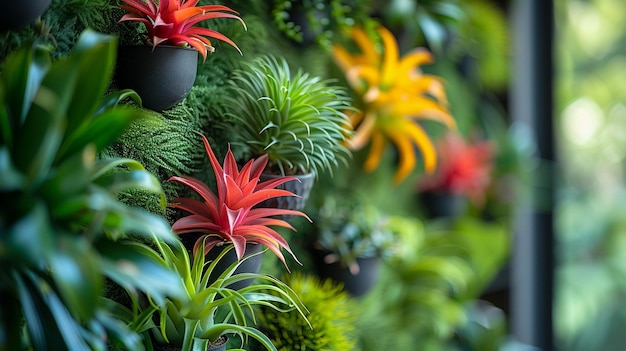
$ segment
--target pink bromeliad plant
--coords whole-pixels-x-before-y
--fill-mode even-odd
[[[199,0],[150,0],[146,1],[138,0],[122,0],[121,8],[129,12],[122,17],[119,21],[137,21],[143,23],[148,31],[148,35],[152,45],[166,44],[175,46],[188,45],[196,49],[206,60],[207,52],[213,52],[214,48],[208,38],[219,39],[231,45],[241,52],[235,43],[224,35],[214,30],[198,26],[196,25],[201,21],[218,18],[230,18],[239,20],[245,28],[245,24],[236,11],[226,6],[220,5],[212,5],[196,6]]]
[[[256,159],[251,159],[239,170],[234,157],[229,147],[222,166],[218,161],[207,139],[202,135],[203,142],[215,175],[217,186],[217,195],[206,184],[195,178],[186,176],[182,177],[174,176],[169,179],[183,184],[191,188],[200,196],[201,200],[186,198],[177,198],[167,206],[187,211],[191,214],[178,219],[172,226],[173,231],[179,235],[190,233],[201,233],[194,246],[194,252],[203,242],[205,255],[215,246],[232,242],[239,260],[243,257],[247,243],[257,243],[265,246],[275,253],[282,262],[286,264],[281,248],[290,253],[297,262],[297,259],[286,241],[271,225],[296,230],[286,221],[273,216],[290,215],[302,216],[310,220],[303,212],[291,210],[257,207],[263,201],[272,198],[284,196],[298,196],[289,191],[275,188],[284,183],[297,178],[287,176],[262,182],[259,179],[268,162],[268,155],[266,154]]]

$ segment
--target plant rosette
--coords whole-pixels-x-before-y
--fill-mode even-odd
[[[229,83],[232,93],[227,96],[228,108],[227,115],[230,116],[237,132],[234,136],[233,145],[240,147],[247,154],[253,157],[268,154],[267,178],[273,175],[289,175],[302,176],[302,187],[295,181],[284,184],[301,198],[295,199],[276,199],[269,205],[299,210],[304,208],[315,179],[320,172],[332,172],[334,167],[346,163],[351,154],[343,144],[351,134],[348,117],[345,112],[351,110],[350,99],[345,88],[337,85],[334,80],[325,80],[299,70],[293,75],[290,67],[284,58],[266,55],[245,63],[241,69],[235,71]],[[296,193],[298,187],[303,190]]]
[[[236,11],[224,5],[211,5],[197,6],[198,0],[150,0],[146,2],[138,0],[122,0],[120,7],[128,12],[118,22],[133,21],[143,23],[147,31],[146,45],[121,46],[116,75],[116,82],[120,87],[133,89],[141,96],[143,106],[158,111],[170,108],[185,98],[193,85],[196,77],[197,61],[198,51],[206,62],[207,54],[216,51],[209,38],[217,39],[226,42],[242,53],[234,42],[220,32],[198,25],[203,21],[220,18],[229,18],[239,20],[246,29],[245,24]]]
[[[260,182],[259,179],[268,162],[268,155],[266,154],[256,159],[250,159],[240,170],[229,147],[222,166],[217,159],[206,137],[201,135],[207,153],[214,172],[217,185],[217,194],[204,183],[192,177],[171,177],[170,181],[176,181],[189,187],[199,195],[200,200],[189,198],[178,198],[169,203],[169,207],[182,210],[190,214],[178,219],[171,228],[177,235],[200,234],[194,245],[194,251],[201,245],[206,255],[215,246],[233,243],[239,261],[243,258],[247,243],[257,243],[267,247],[287,266],[281,249],[285,249],[298,262],[288,243],[272,226],[295,230],[287,221],[273,217],[284,215],[300,216],[309,219],[303,212],[291,210],[261,207],[256,207],[265,200],[283,196],[296,196],[290,192],[275,187],[293,179],[291,176]]]
[[[243,343],[249,337],[255,340],[268,350],[277,350],[267,336],[248,323],[255,320],[255,305],[282,312],[293,311],[301,316],[304,322],[308,323],[306,316],[307,309],[294,291],[278,279],[265,275],[250,273],[235,274],[236,270],[243,260],[234,262],[213,281],[208,278],[219,263],[233,246],[230,246],[219,254],[215,260],[207,262],[202,249],[203,245],[198,246],[191,258],[181,241],[173,245],[157,244],[162,256],[163,264],[177,272],[186,292],[185,297],[169,298],[162,304],[155,304],[148,295],[150,306],[134,306],[142,315],[154,313],[153,317],[145,319],[145,324],[137,326],[140,330],[149,331],[157,344],[179,347],[181,351],[203,350],[228,333],[239,336]],[[241,289],[236,290],[228,287],[247,279],[253,279],[255,283]]]

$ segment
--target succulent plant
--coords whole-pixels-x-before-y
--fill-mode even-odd
[[[233,118],[237,132],[233,145],[241,146],[254,157],[267,153],[269,157],[268,168],[275,173],[286,174],[300,174],[327,171],[332,172],[332,168],[348,160],[350,153],[343,143],[351,133],[349,121],[344,111],[351,110],[350,100],[346,90],[330,79],[326,80],[309,74],[300,69],[294,74],[284,58],[267,55],[243,64],[243,68],[235,71],[229,83],[233,92],[227,99],[229,108],[228,115]]]
[[[382,215],[375,206],[350,197],[346,194],[332,194],[325,198],[314,220],[314,224],[316,228],[316,237],[315,248],[322,249],[326,254],[324,258],[324,263],[331,263],[338,262],[349,269],[352,274],[357,274],[360,269],[356,259],[391,255],[398,243],[394,233],[388,226],[388,218]]]

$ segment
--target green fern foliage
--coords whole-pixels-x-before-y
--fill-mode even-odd
[[[190,173],[195,171],[198,165],[192,154],[196,141],[193,132],[197,132],[200,128],[194,128],[191,119],[191,114],[183,109],[175,109],[163,114],[155,114],[152,119],[132,124],[113,146],[114,150],[118,152],[121,156],[141,159],[141,163],[154,172],[162,175],[167,174]]]
[[[201,87],[194,87],[186,100],[173,108],[162,113],[153,113],[151,118],[133,123],[118,139],[113,145],[103,152],[104,156],[123,157],[137,159],[147,169],[161,180],[163,188],[168,199],[181,195],[181,187],[165,181],[173,175],[207,173],[203,172],[204,166],[204,150],[198,134],[202,132],[206,123],[205,116],[206,111],[196,106],[202,104],[203,96],[208,93],[206,89]],[[133,205],[151,209],[150,201],[150,194],[139,195],[138,193],[127,194],[126,199]]]
[[[354,300],[338,285],[330,280],[323,281],[316,277],[296,272],[284,278],[283,281],[295,291],[309,311],[307,318],[311,325],[311,328],[296,311],[286,312],[280,312],[270,309],[263,309],[259,316],[261,326],[279,351],[347,351],[354,350],[356,346],[356,333],[355,326],[357,313]]]

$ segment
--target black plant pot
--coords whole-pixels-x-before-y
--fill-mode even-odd
[[[2,3],[2,11],[0,11],[0,31],[18,29],[27,26],[33,22],[47,10],[51,3],[51,0],[23,0],[19,1],[6,1]]]
[[[264,249],[263,245],[255,243],[247,243],[244,255],[240,264],[235,271],[233,275],[241,273],[258,273],[261,267],[263,255],[259,253]],[[237,257],[234,248],[229,250],[226,254],[216,265],[209,277],[209,283],[213,283],[230,265],[237,261]],[[253,279],[247,279],[228,285],[227,288],[235,290],[239,290],[252,285]],[[224,247],[217,247],[217,246],[207,253],[206,257],[207,261],[214,261],[222,251]],[[246,257],[254,255],[253,257],[246,258]]]
[[[309,197],[315,180],[315,173],[311,172],[303,175],[294,175],[299,181],[295,180],[284,183],[277,187],[279,189],[285,189],[299,196],[300,197],[280,197],[269,199],[261,203],[259,207],[264,207],[285,209],[301,211],[304,208]],[[259,180],[264,181],[281,177],[280,175],[268,174],[262,174]]]
[[[152,46],[142,45],[120,45],[115,73],[115,82],[120,89],[130,88],[136,91],[142,99],[142,106],[159,112],[170,108],[184,99],[192,88],[196,78],[198,59],[198,52],[194,49],[174,46],[158,45],[153,50]]]
[[[225,351],[228,343],[228,338],[226,335],[222,335],[212,344],[208,345],[206,351]],[[182,347],[173,346],[168,344],[161,345],[157,344],[153,345],[155,351],[181,351]]]
[[[359,266],[359,272],[353,275],[348,268],[339,262],[328,263],[324,262],[324,257],[327,253],[323,251],[317,250],[313,252],[313,259],[317,273],[320,278],[328,278],[338,283],[343,284],[344,290],[354,297],[360,297],[368,293],[376,283],[379,276],[380,258],[376,256],[363,258],[358,258],[357,262]]]
[[[427,217],[432,219],[439,218],[444,218],[453,219],[462,215],[465,211],[467,207],[467,198],[461,195],[455,194],[448,192],[430,191],[426,191],[419,194],[422,207]]]
[[[209,345],[206,351],[225,351],[227,346],[228,339],[227,336],[223,335],[222,336],[216,340],[216,341],[213,345]]]

